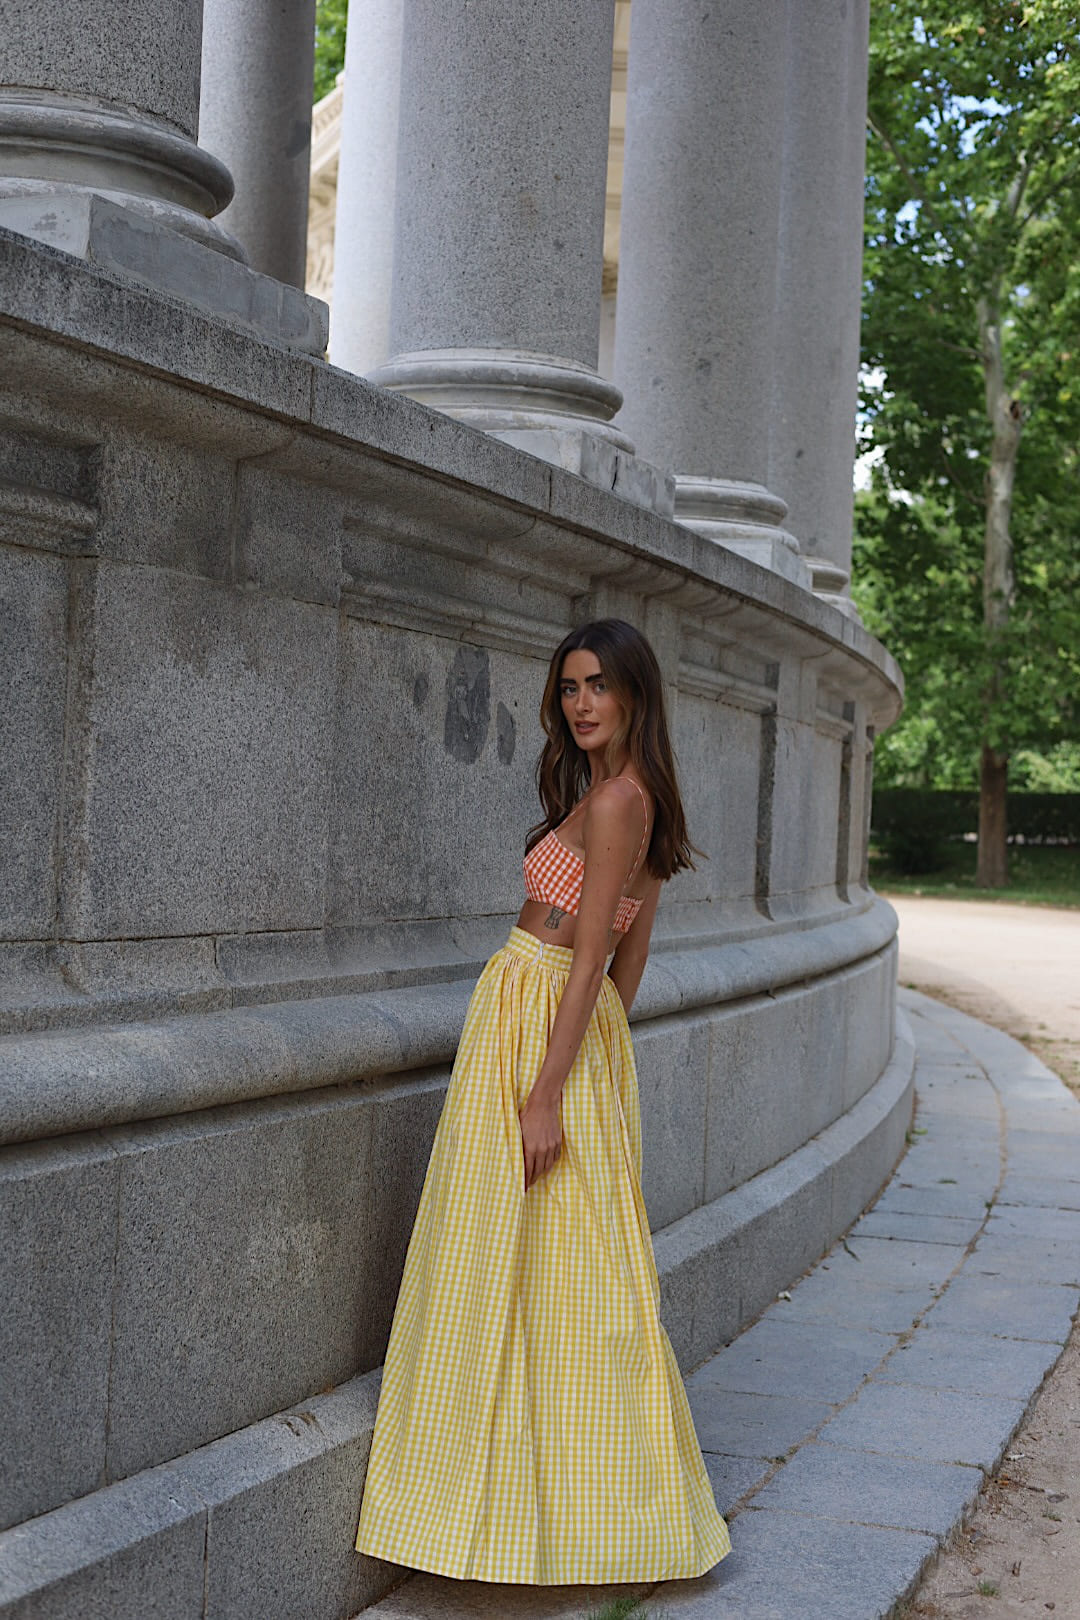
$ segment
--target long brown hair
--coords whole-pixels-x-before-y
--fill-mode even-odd
[[[536,765],[536,781],[546,818],[528,831],[526,852],[566,817],[584,793],[591,777],[587,754],[576,742],[563,716],[560,691],[563,661],[570,652],[587,649],[598,658],[605,683],[624,709],[624,721],[607,746],[605,763],[609,771],[624,749],[655,801],[655,818],[645,864],[652,875],[663,880],[694,864],[690,853],[704,853],[689,841],[668,727],[660,668],[648,640],[634,627],[621,619],[603,619],[582,624],[564,638],[552,657],[539,714],[547,739]]]

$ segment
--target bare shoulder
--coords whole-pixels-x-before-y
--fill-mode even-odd
[[[585,821],[590,830],[602,835],[619,836],[633,830],[640,836],[642,816],[642,795],[645,790],[640,789],[632,779],[618,776],[603,784],[595,790],[587,807]],[[645,791],[645,803],[648,810],[649,796]]]

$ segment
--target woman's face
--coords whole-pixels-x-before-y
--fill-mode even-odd
[[[580,649],[568,653],[563,661],[559,685],[562,711],[571,734],[579,747],[589,753],[604,749],[621,726],[624,716],[623,706],[608,689],[603,679],[599,658],[591,651]]]

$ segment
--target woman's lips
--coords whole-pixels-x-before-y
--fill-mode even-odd
[[[575,729],[579,732],[590,732],[596,729],[597,727],[596,723],[577,723]]]

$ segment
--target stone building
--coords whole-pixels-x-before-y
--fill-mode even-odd
[[[325,305],[305,293],[312,5],[233,0],[9,0],[0,47],[0,645],[4,855],[0,884],[0,1186],[4,1234],[0,1616],[345,1620],[396,1577],[351,1550],[381,1361],[412,1215],[471,983],[520,907],[522,835],[534,818],[539,689],[551,649],[582,618],[617,612],[645,628],[662,662],[693,837],[710,857],[669,885],[633,1018],[645,1128],[645,1182],[668,1329],[685,1370],[726,1341],[844,1230],[891,1170],[911,1114],[911,1049],[894,1028],[895,915],[867,884],[872,738],[899,710],[900,674],[848,603],[867,0],[632,0],[592,1],[352,0],[339,144],[331,362]],[[625,136],[612,359],[600,367],[612,85]]]

